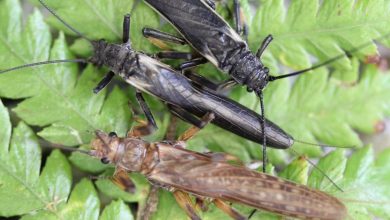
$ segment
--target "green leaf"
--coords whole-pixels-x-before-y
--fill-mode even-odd
[[[373,149],[370,147],[365,147],[353,154],[348,161],[346,167],[342,184],[345,193],[340,195],[347,204],[350,213],[356,213],[360,215],[359,219],[370,218],[374,216],[380,218],[387,218],[390,213],[390,205],[389,200],[390,196],[388,183],[390,180],[390,175],[388,171],[390,167],[390,155],[389,150],[386,150],[378,156],[377,160],[375,160]]]
[[[92,184],[89,180],[84,179],[79,183],[77,184],[73,190],[69,200],[65,207],[60,211],[60,215],[63,216],[63,219],[97,219],[99,212],[99,207],[100,205],[98,197]]]
[[[0,165],[0,203],[0,216],[8,216],[19,215],[38,210],[45,209],[50,210],[51,206],[67,200],[67,197],[70,190],[72,177],[69,164],[64,156],[58,151],[53,151],[46,161],[42,172],[40,172],[41,160],[41,151],[36,138],[31,129],[21,122],[13,132],[10,144],[4,142],[1,144]],[[8,115],[2,103],[0,107],[2,114],[0,116],[5,123],[0,125],[2,127],[0,130],[2,136],[9,140],[10,136],[9,132],[10,126]]]
[[[132,214],[128,207],[120,200],[116,201],[114,201],[104,209],[102,214],[99,219],[100,220],[120,220],[124,219],[128,220],[132,220],[134,219]]]
[[[115,198],[119,198],[124,201],[129,202],[139,202],[143,200],[147,197],[149,188],[149,185],[147,181],[141,174],[135,173],[130,174],[130,177],[136,187],[136,191],[134,194],[128,193],[124,191],[121,189],[110,180],[110,177],[112,177],[114,173],[114,170],[110,169],[111,170],[108,170],[104,173],[100,177],[96,183],[97,187],[101,192],[110,197]]]
[[[20,118],[29,124],[46,127],[38,134],[51,142],[72,146],[89,142],[92,136],[90,132],[97,129],[103,129],[109,131],[116,131],[122,135],[128,130],[130,119],[127,98],[121,90],[114,88],[105,101],[105,90],[98,95],[93,94],[92,90],[101,78],[96,69],[89,66],[79,78],[76,64],[57,64],[25,69],[0,75],[0,96],[17,99],[18,98],[29,97],[20,103],[14,110]],[[40,55],[45,47],[48,52],[51,38],[48,28],[43,22],[39,12],[35,11],[23,33],[25,33],[29,46],[21,47],[17,44],[5,43],[9,47],[0,55],[1,59],[11,58],[7,64],[14,65],[40,60],[40,61],[49,59],[48,54]],[[67,59],[73,58],[65,43],[64,35],[60,34],[53,47],[50,51],[50,59]],[[4,40],[13,40],[13,33],[9,33]],[[17,5],[11,5],[7,7],[20,7]],[[28,50],[33,52],[30,56]],[[12,17],[8,19],[18,19]]]
[[[185,218],[186,214],[185,213],[178,205],[175,200],[175,199],[171,193],[164,190],[159,190],[159,195],[157,211],[152,217],[153,220],[175,219],[181,219]]]
[[[36,10],[34,12],[28,19],[25,28],[22,30],[21,21],[21,10],[19,1],[6,0],[0,2],[1,14],[4,19],[1,20],[2,28],[0,34],[0,49],[1,53],[0,58],[0,68],[4,69],[23,64],[47,60],[49,56],[49,49],[51,42],[51,37],[48,26],[43,21],[42,15]],[[0,94],[2,97],[17,98],[29,97],[40,93],[41,86],[44,82],[35,74],[2,74],[0,77]],[[10,84],[9,82],[13,82],[15,84]]]
[[[72,163],[75,166],[81,170],[84,171],[91,173],[100,173],[107,169],[109,166],[105,164],[101,163],[101,161],[95,159],[88,155],[77,152],[73,152],[69,157],[69,159]],[[88,145],[81,145],[79,149],[89,150],[90,146]]]
[[[324,157],[320,160],[316,167],[311,174],[309,178],[309,183],[308,185],[314,188],[320,189],[328,191],[336,189],[332,182],[329,181],[330,178],[334,183],[338,184],[343,177],[343,173],[345,168],[346,160],[343,150],[335,150]],[[327,177],[324,175],[326,173]]]
[[[307,163],[307,158],[301,157],[293,161],[281,172],[280,172],[278,176],[291,180],[297,183],[303,184],[307,184],[308,174],[308,169],[309,167]]]
[[[270,1],[260,1],[260,5],[250,29],[250,41],[253,48],[259,47],[261,40],[265,38],[268,34],[273,34],[274,40],[267,51],[273,56],[287,65],[297,69],[301,69],[310,65],[310,55],[313,55],[321,60],[326,60],[330,58],[343,53],[343,49],[350,49],[371,41],[389,32],[387,24],[390,18],[390,8],[389,2],[385,0],[373,1],[358,1],[360,2],[331,0],[327,1],[291,1],[287,8],[282,0],[272,0]],[[360,56],[376,54],[376,49],[373,43],[356,54]],[[346,57],[337,62],[337,68],[350,69],[351,64]],[[389,43],[388,38],[384,42]]]
[[[270,119],[274,121],[280,122],[279,125],[288,131],[296,139],[314,143],[316,139],[324,143],[337,146],[361,146],[361,142],[354,129],[366,132],[373,132],[375,123],[383,118],[384,113],[388,111],[389,104],[385,94],[390,91],[390,79],[388,75],[380,72],[373,66],[367,66],[358,85],[351,87],[345,87],[332,80],[328,82],[325,74],[311,75],[299,78],[293,87],[289,97],[286,102],[272,99],[268,96],[265,98]],[[281,108],[286,108],[287,114],[282,114],[274,115],[274,112],[268,107]],[[314,148],[311,146],[306,146],[306,148]],[[363,106],[358,103],[365,103]]]
[[[146,6],[141,0],[132,12],[135,0],[127,1],[73,1],[75,0],[69,1],[52,0],[45,3],[52,9],[71,26],[85,36],[94,40],[104,39],[111,42],[121,42],[122,38],[123,16],[132,11],[131,18],[131,34],[132,46],[138,50],[150,50],[152,47],[148,40],[142,37],[142,28],[146,26],[157,27],[159,23],[159,17],[151,8]],[[50,24],[53,24],[57,28],[71,35],[76,35],[72,32],[55,18],[51,17]]]
[[[52,219],[54,220],[57,219],[98,219],[99,213],[99,200],[96,192],[91,182],[84,179],[76,185],[71,194],[69,200],[65,201],[56,201],[58,202],[50,205],[47,210],[39,210],[38,212],[30,213],[22,218],[24,220]]]

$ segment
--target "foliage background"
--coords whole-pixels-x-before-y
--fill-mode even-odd
[[[133,219],[142,210],[149,188],[147,181],[140,175],[131,174],[139,190],[134,194],[124,193],[107,179],[90,180],[89,176],[110,176],[114,168],[102,164],[98,161],[76,153],[71,154],[52,149],[53,145],[87,148],[95,130],[115,131],[123,136],[131,125],[131,115],[127,105],[128,99],[134,103],[134,90],[119,80],[96,96],[91,91],[107,70],[100,70],[90,65],[83,67],[72,64],[57,64],[21,70],[0,75],[0,95],[2,102],[0,109],[0,216],[27,219]],[[353,219],[369,219],[374,216],[384,218],[390,216],[389,183],[390,150],[385,150],[375,157],[372,147],[363,147],[357,132],[370,133],[375,132],[375,125],[389,114],[390,79],[388,74],[375,65],[363,62],[369,57],[377,54],[377,47],[373,44],[356,53],[350,58],[345,57],[328,68],[321,68],[294,81],[282,80],[271,84],[266,90],[266,116],[289,132],[295,139],[341,146],[355,146],[354,150],[334,150],[318,161],[318,166],[328,174],[345,192],[339,192],[317,171],[310,172],[310,167],[305,160],[297,159],[290,163],[291,157],[289,151],[269,150],[270,161],[277,167],[268,171],[331,193],[344,201]],[[274,40],[264,56],[264,63],[269,66],[273,75],[311,66],[313,62],[322,61],[390,32],[390,2],[385,0],[373,1],[364,0],[360,1],[345,0],[313,1],[294,0],[288,4],[281,0],[248,1],[242,0],[242,4],[249,27],[249,45],[254,51],[267,34],[273,33]],[[5,69],[22,64],[53,59],[87,57],[91,52],[87,42],[77,38],[61,24],[49,15],[47,19],[37,7],[30,14],[22,9],[19,0],[0,0],[0,69]],[[91,39],[106,39],[111,42],[120,42],[123,15],[131,11],[133,7],[133,0],[94,1],[90,0],[76,1],[47,0],[46,3],[75,28]],[[213,126],[209,126],[187,144],[190,149],[202,152],[207,150],[228,152],[237,156],[245,162],[259,161],[261,157],[258,145],[235,136]],[[134,48],[151,53],[159,50],[141,36],[142,27],[147,26],[175,32],[169,25],[161,23],[158,15],[141,2],[132,13],[132,25],[131,34]],[[184,215],[168,191],[160,191],[158,208],[152,219],[184,219]],[[170,119],[167,109],[155,98],[146,97],[160,128],[149,140],[162,140]],[[255,96],[246,92],[245,88],[236,88],[229,96],[259,112],[259,105]],[[295,144],[293,149],[314,159],[322,158],[324,148]],[[209,64],[199,68],[199,72],[215,80],[221,80],[227,78]],[[211,205],[208,213],[202,213],[203,219],[216,219],[227,217]],[[231,22],[230,0],[227,5],[220,4],[217,11]],[[252,219],[276,219],[281,217],[259,211]],[[247,214],[252,209],[234,204],[242,213]],[[178,133],[189,126],[181,123]],[[389,39],[380,42],[389,47]],[[182,50],[190,50],[185,47],[178,47]]]

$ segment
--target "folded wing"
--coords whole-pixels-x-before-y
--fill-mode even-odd
[[[244,167],[234,166],[227,163],[213,161],[211,157],[192,155],[189,151],[183,150],[179,154],[177,149],[174,149],[175,153],[172,157],[171,150],[166,147],[160,147],[160,164],[156,166],[154,170],[149,177],[153,182],[157,182],[163,185],[169,186],[201,196],[221,199],[245,204],[257,208],[289,216],[303,218],[332,219],[343,219],[347,213],[344,206],[338,199],[323,192],[309,188],[303,185],[299,185],[276,177],[250,170]]]
[[[247,45],[240,37],[217,13],[201,0],[144,0],[150,5],[170,22],[196,50],[216,66],[220,66],[227,54],[233,50]]]

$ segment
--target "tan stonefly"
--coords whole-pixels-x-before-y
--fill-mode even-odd
[[[96,131],[96,138],[91,142],[92,150],[85,153],[100,159],[105,163],[113,163],[116,167],[114,180],[130,192],[134,190],[131,180],[127,179],[129,172],[140,172],[153,184],[164,188],[172,192],[180,206],[184,209],[191,219],[200,219],[197,212],[205,199],[211,199],[216,206],[235,219],[247,219],[228,205],[224,201],[241,203],[252,207],[281,215],[305,219],[345,219],[347,215],[346,209],[342,202],[327,193],[298,184],[273,176],[251,170],[241,165],[235,165],[230,162],[234,157],[226,154],[210,153],[204,154],[184,149],[186,140],[192,137],[198,129],[193,127],[186,132],[176,141],[148,142],[139,138],[149,132],[150,125],[145,124],[132,129],[125,138],[120,138],[114,133],[107,134],[101,131]],[[197,197],[197,203],[194,205],[188,194]]]

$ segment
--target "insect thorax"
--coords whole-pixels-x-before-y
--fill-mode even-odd
[[[118,147],[117,158],[118,161],[115,163],[119,166],[122,167],[128,171],[140,172],[142,168],[143,162],[145,159],[147,150],[149,143],[139,139],[135,138],[128,138],[123,140],[122,147]]]
[[[94,51],[94,55],[90,59],[91,62],[98,66],[106,65],[111,71],[117,74],[124,72],[130,68],[133,67],[136,62],[136,54],[131,48],[129,44],[111,44],[101,40],[93,43]]]
[[[228,71],[230,75],[235,81],[239,83],[247,86],[248,90],[252,91],[255,90],[261,90],[267,85],[268,81],[268,68],[264,66],[258,58],[247,48],[243,48],[240,52],[235,54],[229,58],[226,62],[230,67]]]

